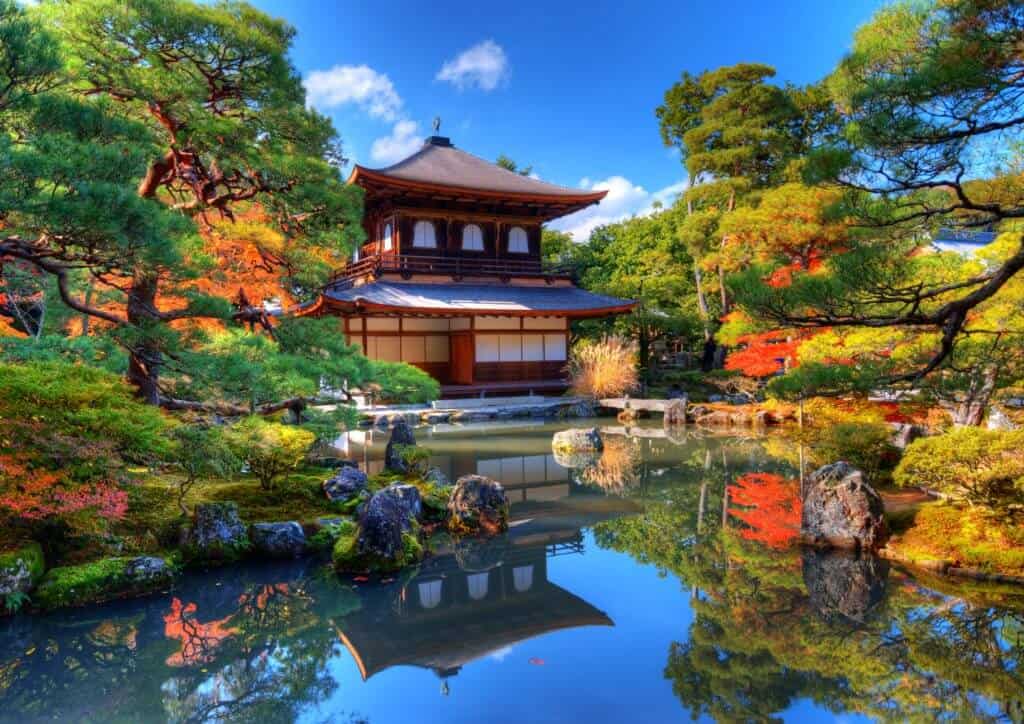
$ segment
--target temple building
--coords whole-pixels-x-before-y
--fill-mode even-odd
[[[518,174],[454,147],[448,138],[432,135],[414,155],[380,170],[356,165],[348,181],[365,189],[364,227],[367,239],[348,265],[336,273],[315,305],[304,312],[340,316],[346,337],[372,359],[410,362],[437,378],[446,397],[484,393],[561,392],[567,387],[565,376],[571,320],[626,313],[635,303],[578,289],[569,275],[545,268],[541,260],[542,224],[599,202],[607,192],[570,189]]]

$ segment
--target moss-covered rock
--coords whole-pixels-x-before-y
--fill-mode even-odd
[[[237,504],[227,501],[213,503],[203,503],[196,506],[191,523],[183,534],[181,548],[182,556],[186,562],[200,564],[236,561],[251,550],[251,544],[246,527],[239,518]]]
[[[45,574],[33,595],[33,603],[37,607],[44,610],[98,603],[115,599],[140,596],[165,589],[174,581],[175,570],[165,559],[153,557],[132,558],[128,557],[114,557],[78,565],[53,568]]]
[[[17,610],[43,574],[46,567],[42,550],[38,543],[33,542],[17,550],[0,553],[0,604],[7,610]]]
[[[421,541],[421,530],[419,525],[392,490],[386,489],[375,494],[369,503],[358,525],[352,522],[341,525],[332,552],[332,560],[336,569],[341,572],[392,572],[417,563],[424,557],[425,551]]]
[[[493,534],[507,530],[510,507],[509,501],[501,484],[485,476],[475,475],[467,475],[459,478],[455,485],[448,503],[449,520],[448,527],[454,535],[476,534],[480,533]]]

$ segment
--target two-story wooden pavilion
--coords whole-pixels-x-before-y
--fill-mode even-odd
[[[347,266],[335,275],[310,313],[338,315],[343,321],[345,335],[372,359],[408,362],[422,368],[442,383],[445,396],[491,392],[564,391],[570,320],[628,312],[635,303],[578,289],[569,275],[546,270],[541,263],[541,224],[599,202],[607,192],[575,190],[517,174],[454,147],[448,138],[432,135],[418,152],[391,167],[375,170],[356,165],[348,181],[365,189],[364,227],[368,239]]]

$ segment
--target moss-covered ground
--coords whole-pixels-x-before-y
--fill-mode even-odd
[[[939,502],[931,502],[895,510],[886,515],[893,534],[887,547],[910,561],[947,561],[959,567],[976,568],[992,573],[1024,577],[1024,524],[1011,518],[996,516],[982,509]]]

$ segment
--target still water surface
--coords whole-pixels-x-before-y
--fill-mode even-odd
[[[673,440],[651,426],[627,432],[608,423],[608,449],[598,466],[568,469],[550,453],[551,434],[560,426],[512,424],[479,428],[420,429],[416,435],[449,477],[477,471],[504,481],[513,502],[510,534],[484,543],[442,541],[420,568],[387,580],[340,579],[317,560],[192,574],[169,594],[45,617],[20,617],[0,623],[0,721],[25,721],[586,722],[758,721],[773,717],[787,721],[952,720],[1024,721],[1024,595],[1021,591],[972,589],[912,577],[879,561],[808,553],[784,547],[791,525],[771,476],[747,493],[744,507],[724,494],[746,472],[793,476],[802,454],[783,438],[748,439],[679,433]],[[338,443],[373,472],[380,467],[385,435],[359,432]]]

